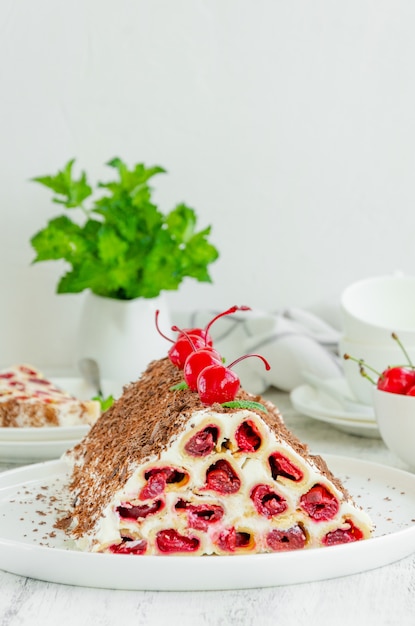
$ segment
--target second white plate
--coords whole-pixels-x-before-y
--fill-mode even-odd
[[[329,424],[346,433],[363,437],[381,438],[379,430],[376,421],[368,421],[366,416],[361,419],[358,413],[349,413],[342,409],[332,398],[308,384],[304,384],[294,389],[290,394],[290,398],[294,407],[298,412],[310,417]]]

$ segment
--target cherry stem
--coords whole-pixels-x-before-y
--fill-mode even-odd
[[[235,313],[237,311],[244,311],[251,310],[251,308],[247,306],[241,305],[243,306],[237,306],[235,305],[233,306],[227,310],[217,315],[209,322],[205,328],[206,335],[206,337],[208,333],[210,328],[215,321],[224,316]]]
[[[361,369],[366,368],[373,372],[374,373],[378,376],[382,376],[380,372],[369,365],[362,359],[358,359],[354,357],[353,357],[346,353],[346,354],[342,355],[345,360],[349,360],[349,359],[357,363]]]
[[[175,325],[170,329],[174,332],[177,332],[184,336],[188,341],[193,351],[196,351],[196,347],[189,334],[185,331],[179,328],[179,327]]]
[[[414,364],[413,364],[409,355],[404,346],[395,332],[392,332],[392,337],[398,344],[405,356],[408,362],[408,363],[412,369],[415,369]]]
[[[160,310],[157,309],[155,313],[155,320],[156,328],[158,332],[161,336],[167,340],[172,343],[174,343],[176,342],[172,339],[168,337],[161,331],[159,326],[158,321]]]
[[[271,369],[271,367],[267,360],[262,356],[258,354],[248,354],[240,357],[227,366],[228,369],[232,368],[235,365],[246,358],[251,357],[256,357],[260,358],[263,362],[267,371]]]
[[[372,384],[376,385],[376,383],[373,379],[373,378],[369,376],[364,367],[361,365],[359,369],[361,375],[365,378],[369,380]]]

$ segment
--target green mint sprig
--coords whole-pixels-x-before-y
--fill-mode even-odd
[[[113,396],[109,395],[108,397],[104,398],[100,396],[96,396],[92,398],[94,400],[99,402],[101,406],[101,412],[105,411],[112,406],[115,400]]]
[[[188,386],[186,382],[184,381],[182,381],[170,387],[170,391],[175,391],[179,390],[188,389]]]
[[[219,257],[218,251],[209,241],[210,227],[197,231],[195,210],[184,204],[179,204],[168,213],[164,215],[152,201],[152,191],[148,181],[157,174],[166,172],[161,166],[147,167],[141,163],[129,169],[121,159],[115,158],[106,164],[117,172],[117,180],[99,183],[94,191],[83,171],[78,179],[73,174],[74,159],[70,160],[55,176],[42,176],[32,179],[54,192],[53,201],[68,209],[68,213],[51,219],[48,224],[30,239],[36,254],[33,263],[55,260],[64,260],[70,269],[58,281],[57,293],[78,293],[88,288],[97,295],[122,300],[157,297],[162,290],[176,290],[185,277],[190,277],[202,282],[212,282],[207,267]],[[74,215],[77,210],[79,214],[76,219],[71,219],[70,212]]]

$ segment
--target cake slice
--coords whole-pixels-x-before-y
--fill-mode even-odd
[[[82,401],[57,387],[32,365],[14,365],[6,370],[0,371],[0,427],[34,427],[57,426],[68,426],[94,423],[101,414],[100,403],[96,401]]]
[[[321,457],[311,455],[308,450],[286,427],[277,408],[260,397],[255,397],[240,389],[231,408],[218,403],[206,407],[197,394],[182,386],[183,374],[167,358],[152,362],[140,380],[125,387],[123,394],[101,417],[82,441],[64,456],[72,467],[70,488],[73,507],[58,523],[82,550],[111,553],[157,555],[181,554],[204,555],[248,554],[320,547],[366,539],[371,535],[371,519],[352,499],[338,479],[334,477]]]

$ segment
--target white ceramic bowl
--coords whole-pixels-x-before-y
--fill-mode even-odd
[[[357,359],[363,359],[368,365],[372,367],[380,373],[390,366],[397,365],[409,365],[402,350],[396,342],[391,336],[387,345],[374,345],[367,343],[350,341],[348,338],[342,337],[339,342],[338,348],[341,358],[346,353]],[[370,405],[374,402],[372,394],[374,385],[371,382],[361,375],[358,364],[351,359],[347,360],[342,359],[344,375],[352,392],[360,402]],[[415,346],[405,347],[413,363],[415,364]],[[367,367],[366,372],[377,382],[378,376]]]
[[[367,344],[384,344],[388,345],[391,333],[395,331],[406,346],[415,344],[415,277],[395,274],[387,276],[374,277],[359,281],[346,288],[341,295],[340,304],[344,333],[350,340],[357,342],[361,341]]]
[[[381,436],[386,446],[402,461],[415,471],[415,396],[410,396],[395,394],[379,390],[375,388],[373,392],[373,401],[376,418]]]

